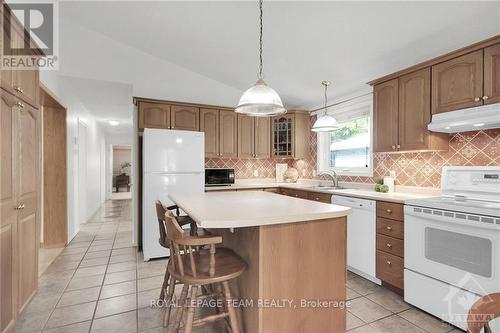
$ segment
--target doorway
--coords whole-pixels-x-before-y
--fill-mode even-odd
[[[112,170],[112,188],[111,199],[115,200],[124,199],[131,199],[131,186],[132,154],[132,150],[130,145],[112,145],[112,152],[111,160]]]
[[[76,199],[77,207],[76,211],[77,213],[77,224],[79,225],[83,224],[87,222],[87,190],[86,192],[87,184],[87,126],[80,118],[78,121],[78,173],[77,171],[78,179],[78,195]]]

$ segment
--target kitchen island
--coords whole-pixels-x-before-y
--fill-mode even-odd
[[[172,193],[168,197],[197,222],[199,226],[223,237],[223,245],[232,249],[248,263],[248,268],[232,287],[233,293],[238,300],[240,320],[244,332],[252,333],[257,332],[344,332],[346,327],[346,216],[352,211],[345,207],[299,199],[261,191],[246,191],[240,192]]]

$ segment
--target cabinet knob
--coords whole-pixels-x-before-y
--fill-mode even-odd
[[[398,144],[397,147],[399,149],[402,147]]]
[[[387,226],[386,229],[390,231],[392,231],[392,227],[391,226]]]
[[[21,210],[25,208],[25,205],[24,204],[20,204],[13,209],[17,210]]]
[[[390,146],[393,148],[391,149],[396,149],[396,146],[394,145]]]
[[[392,262],[390,261],[386,261],[387,265],[391,266],[392,264]]]
[[[296,194],[295,193],[295,197],[298,197],[300,195]]]
[[[474,98],[475,103],[476,102],[478,102],[482,99],[478,97]]]
[[[317,201],[321,200],[317,197],[314,199]]]
[[[24,90],[20,87],[17,86],[13,89],[16,91],[22,94],[24,93]]]
[[[16,106],[21,107],[19,108],[24,108],[25,106],[22,102],[18,101],[16,102]]]
[[[483,96],[482,99],[484,100],[486,100],[490,97],[486,96]]]
[[[392,212],[392,210],[390,209],[386,209],[386,212],[389,214],[393,213]]]
[[[392,244],[388,243],[385,245],[389,248],[392,248]]]

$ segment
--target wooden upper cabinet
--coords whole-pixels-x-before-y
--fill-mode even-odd
[[[170,105],[166,104],[159,103],[139,102],[139,128],[143,129],[146,128],[153,128],[166,129],[170,128]]]
[[[399,132],[399,150],[414,150],[425,149],[428,147],[429,133],[427,126],[430,122],[431,118],[430,103],[430,92],[431,88],[430,83],[430,67],[416,72],[405,75],[399,78]]]
[[[310,118],[309,114],[303,111],[290,111],[287,114],[271,118],[272,126],[271,132],[272,148],[272,156],[279,158],[290,158],[303,159],[308,157],[310,149],[309,143],[310,127]]]
[[[374,152],[383,152],[394,151],[397,149],[398,141],[398,108],[399,82],[397,78],[389,81],[375,85],[374,90]]]
[[[220,151],[219,156],[225,158],[237,158],[237,115],[235,112],[227,110],[220,110],[219,115],[219,131]]]
[[[270,158],[271,154],[271,144],[270,140],[271,128],[270,129],[271,119],[268,117],[255,117],[255,127],[254,154],[256,158]]]
[[[497,44],[484,49],[484,93],[482,99],[485,104],[500,103],[500,44]]]
[[[238,127],[237,135],[238,137],[238,150],[237,152],[238,158],[251,158],[255,157],[255,134],[254,117],[246,115],[239,114],[237,115]]]
[[[199,108],[190,106],[171,105],[171,123],[170,125],[172,129],[179,130],[199,131]]]
[[[432,114],[451,111],[482,105],[483,89],[483,50],[479,50],[432,66]]]
[[[200,109],[200,131],[204,132],[205,136],[205,157],[211,158],[218,157],[220,152],[219,147],[219,110],[211,109]]]

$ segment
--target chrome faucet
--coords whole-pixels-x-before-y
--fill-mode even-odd
[[[318,174],[318,176],[329,176],[329,178],[331,178],[333,185],[333,187],[339,187],[338,182],[338,178],[336,172],[332,170],[328,171],[325,171]]]

